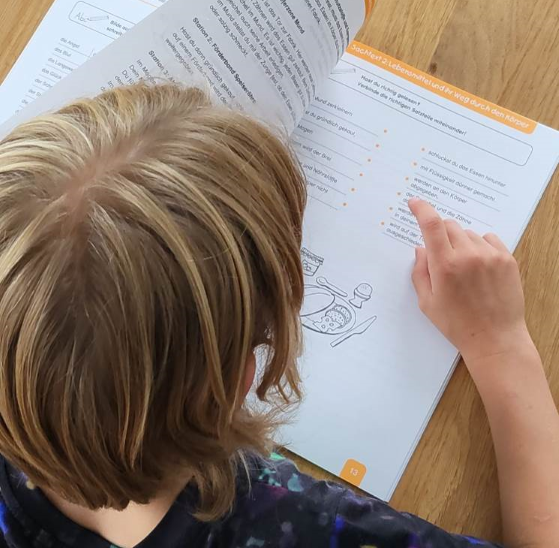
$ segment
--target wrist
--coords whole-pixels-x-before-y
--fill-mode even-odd
[[[516,332],[509,337],[504,337],[493,341],[493,344],[478,348],[477,350],[463,355],[464,360],[471,375],[482,396],[489,390],[489,393],[493,393],[501,387],[506,391],[511,390],[516,391],[526,382],[536,377],[541,377],[545,378],[545,374],[539,353],[531,337],[527,330]]]
[[[488,330],[475,334],[468,343],[468,345],[460,348],[461,354],[469,368],[478,368],[478,364],[482,364],[487,361],[501,357],[513,356],[518,353],[522,354],[536,349],[525,322],[507,330],[502,329],[493,331]]]

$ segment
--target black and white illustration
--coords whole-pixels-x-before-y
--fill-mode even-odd
[[[126,31],[133,27],[134,23],[105,10],[96,5],[80,0],[74,6],[69,15],[70,21],[109,38],[114,39],[118,38],[123,35]]]
[[[324,259],[304,247],[301,253],[304,272],[307,278],[305,286],[305,298],[301,316],[303,326],[307,329],[333,338],[330,344],[334,348],[354,337],[362,335],[368,331],[378,318],[368,310],[373,293],[373,289],[371,285],[365,282],[358,285],[349,293],[327,278],[320,273],[321,268],[324,264]]]

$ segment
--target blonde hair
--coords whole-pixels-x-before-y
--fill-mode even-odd
[[[18,127],[0,145],[0,452],[40,487],[50,489],[67,500],[94,510],[103,507],[123,509],[131,502],[146,503],[175,478],[187,477],[199,491],[198,517],[212,520],[228,512],[234,500],[237,470],[243,450],[266,451],[270,435],[270,420],[243,404],[247,360],[255,348],[264,343],[269,350],[257,384],[258,398],[288,403],[300,397],[296,360],[300,344],[299,310],[304,296],[300,248],[306,185],[298,165],[280,137],[244,115],[213,104],[201,90],[170,85],[139,85],[110,91],[94,99],[80,101]]]

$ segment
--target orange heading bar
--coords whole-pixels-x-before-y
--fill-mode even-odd
[[[538,124],[534,121],[478,97],[425,73],[359,42],[352,42],[348,48],[348,52],[371,63],[453,102],[524,133],[529,134],[534,132]]]

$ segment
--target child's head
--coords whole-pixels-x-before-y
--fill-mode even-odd
[[[131,501],[146,503],[171,482],[192,479],[201,492],[201,510],[205,517],[216,517],[228,509],[233,499],[236,464],[239,449],[264,449],[269,433],[268,420],[242,406],[254,369],[253,349],[267,343],[270,350],[265,367],[258,375],[257,390],[261,399],[274,393],[286,401],[299,394],[296,361],[300,340],[298,314],[304,292],[299,253],[306,188],[297,164],[283,144],[273,133],[242,115],[211,104],[202,91],[166,85],[133,87],[110,91],[93,100],[84,100],[20,126],[0,146],[0,452],[39,486],[52,490],[67,500],[94,509],[102,507],[123,508]]]

